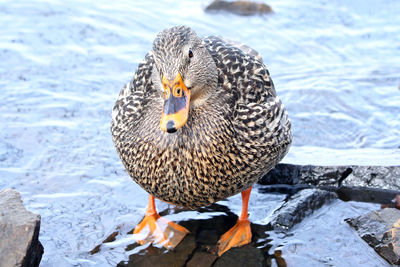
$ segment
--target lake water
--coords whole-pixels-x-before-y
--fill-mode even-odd
[[[349,164],[400,165],[400,1],[394,0],[270,1],[275,13],[267,16],[241,17],[229,14],[208,14],[203,11],[208,1],[51,1],[6,1],[0,0],[0,189],[12,187],[19,190],[28,209],[42,215],[40,239],[45,248],[41,266],[101,266],[114,265],[126,256],[123,250],[110,250],[91,257],[88,252],[119,225],[134,225],[141,220],[147,204],[147,194],[131,181],[125,172],[113,146],[110,133],[111,110],[121,87],[130,80],[138,64],[150,48],[155,35],[161,30],[170,26],[183,24],[193,27],[200,36],[221,35],[247,44],[261,52],[275,84],[278,94],[287,107],[293,125],[294,143],[284,162],[307,164]],[[320,210],[296,228],[298,234],[291,238],[282,239],[285,244],[303,244],[297,252],[285,257],[288,262],[300,262],[306,258],[310,265],[318,266],[326,257],[332,265],[355,265],[360,257],[372,266],[385,264],[369,247],[365,248],[368,253],[345,258],[348,251],[338,252],[338,247],[360,241],[358,236],[343,225],[326,237],[325,241],[334,236],[347,234],[348,239],[338,238],[335,245],[320,251],[319,257],[310,255],[309,246],[320,244],[305,229],[313,228],[316,234],[324,230],[317,218],[330,214],[341,223],[344,215],[361,214],[378,207],[374,204],[337,202]],[[222,202],[236,212],[240,212],[240,196]],[[167,208],[166,204],[158,203],[159,210]],[[271,200],[271,206],[276,205],[282,200]],[[250,204],[255,202],[258,197],[251,197]]]

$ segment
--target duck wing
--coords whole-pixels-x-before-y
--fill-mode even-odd
[[[219,37],[209,37],[204,40],[217,65],[219,80],[219,85],[228,93],[233,94],[231,106],[233,110],[232,120],[237,136],[237,141],[238,147],[248,158],[250,163],[252,158],[262,158],[273,167],[287,152],[292,139],[291,124],[284,105],[276,94],[272,80],[266,67],[263,62],[260,54],[253,49],[245,45]]]
[[[116,147],[119,148],[124,147],[118,144],[123,140],[125,140],[122,135],[128,134],[133,128],[134,130],[143,118],[142,113],[143,109],[150,99],[150,96],[155,94],[156,90],[153,84],[151,77],[154,63],[154,59],[150,51],[145,57],[143,61],[139,64],[135,74],[131,81],[126,84],[121,90],[112,112],[112,119],[111,130]]]

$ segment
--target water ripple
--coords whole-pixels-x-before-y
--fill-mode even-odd
[[[208,1],[115,1],[111,4],[104,0],[90,2],[72,1],[23,0],[19,1],[0,1],[0,89],[2,94],[0,109],[0,188],[13,187],[20,191],[28,208],[42,215],[42,224],[40,238],[45,247],[42,266],[82,266],[115,263],[120,257],[116,251],[106,252],[100,262],[88,257],[88,252],[117,225],[130,223],[134,225],[141,219],[147,202],[146,195],[126,174],[113,146],[109,129],[112,107],[120,89],[132,77],[133,72],[148,50],[157,32],[172,25],[183,24],[194,27],[200,35],[221,35],[248,44],[261,52],[273,78],[278,93],[288,109],[293,124],[294,145],[286,160],[293,163],[360,164],[398,164],[400,143],[400,27],[400,2],[395,0],[375,1],[279,1],[271,3],[275,13],[269,16],[241,17],[229,14],[209,14],[202,11]],[[234,212],[240,211],[240,201],[234,197],[226,202]],[[283,196],[279,196],[269,202],[280,203]]]

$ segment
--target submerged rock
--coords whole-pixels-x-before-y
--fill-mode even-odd
[[[40,215],[27,211],[23,205],[20,194],[15,190],[11,189],[8,189],[0,191],[0,265],[5,267],[12,266],[39,266],[40,261],[43,253],[43,247],[38,239],[40,227]]]
[[[288,230],[296,224],[300,222],[306,217],[311,214],[314,210],[318,209],[327,203],[338,197],[335,193],[323,190],[317,189],[304,189],[291,196],[279,209],[275,210],[273,214],[269,218],[268,224],[275,230]]]
[[[245,16],[254,15],[265,14],[273,12],[271,7],[264,3],[260,3],[249,1],[229,1],[219,0],[215,0],[207,6],[205,10],[209,12],[213,12],[222,11],[233,13],[239,15]]]
[[[346,220],[358,233],[374,250],[391,264],[400,265],[400,210],[392,208],[386,208],[378,211],[373,211],[364,215],[353,218],[347,219]]]

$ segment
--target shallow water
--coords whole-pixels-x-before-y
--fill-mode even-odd
[[[274,1],[270,3],[275,13],[268,16],[243,17],[227,14],[206,14],[203,10],[208,1],[151,1],[130,3],[123,1],[96,1],[84,3],[80,1],[0,1],[0,151],[0,189],[12,187],[20,191],[27,208],[42,215],[40,239],[45,248],[41,266],[58,266],[112,264],[125,254],[111,251],[92,258],[88,252],[119,225],[135,224],[140,221],[147,203],[147,194],[131,181],[122,166],[112,144],[109,128],[112,106],[121,87],[131,78],[136,67],[150,47],[157,32],[169,26],[184,24],[191,26],[201,35],[221,35],[246,43],[261,52],[273,78],[278,94],[287,107],[293,125],[294,141],[292,149],[285,161],[294,163],[393,164],[400,161],[400,30],[399,1],[308,1]],[[238,213],[240,209],[240,198],[236,196],[226,201],[230,209]],[[341,258],[336,247],[326,248],[321,257]],[[341,209],[352,212],[357,204],[342,203]],[[379,265],[381,261],[378,257],[368,256],[371,264]],[[308,239],[298,225],[300,243]],[[377,208],[372,204],[362,204],[364,211]],[[307,259],[309,254],[300,251],[300,257]],[[271,206],[277,205],[280,200],[271,201]],[[357,264],[351,259],[347,260],[348,265]],[[314,223],[311,217],[303,224]],[[256,198],[252,198],[251,203],[256,206]],[[356,236],[350,236],[351,241],[358,240]],[[168,207],[161,203],[160,210]]]

